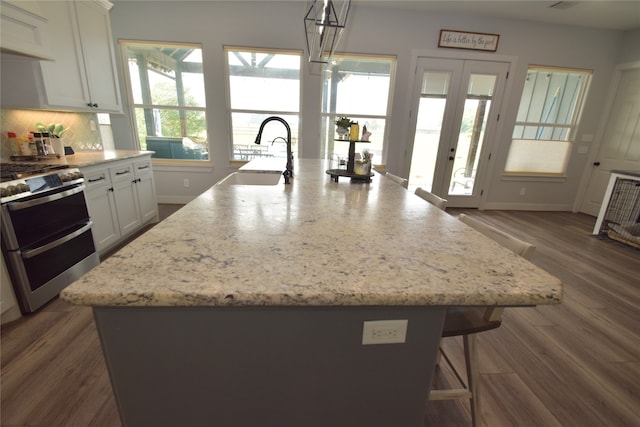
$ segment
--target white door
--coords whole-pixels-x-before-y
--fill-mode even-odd
[[[632,68],[630,69],[622,70],[598,154],[595,160],[581,210],[589,215],[597,216],[608,183],[611,170],[623,170],[636,171],[640,170],[640,68]]]
[[[410,187],[422,187],[447,199],[449,207],[479,207],[482,192],[482,183],[485,177],[489,149],[495,139],[498,122],[498,114],[502,100],[509,64],[501,62],[422,58],[417,63],[411,123],[414,135],[412,149],[409,183]]]

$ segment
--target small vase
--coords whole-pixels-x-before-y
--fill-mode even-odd
[[[63,139],[61,138],[51,138],[52,143],[55,154],[59,156],[60,157],[64,157],[65,155]]]
[[[349,130],[348,128],[338,126],[337,129],[338,139],[341,140],[348,140]]]

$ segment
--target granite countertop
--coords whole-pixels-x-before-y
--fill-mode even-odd
[[[105,151],[87,152],[78,152],[73,155],[69,155],[64,157],[69,165],[75,167],[87,167],[100,164],[116,161],[130,159],[153,154],[153,152],[147,151],[125,150],[103,150]]]
[[[128,159],[153,154],[151,151],[124,150],[104,150],[100,151],[81,151],[71,155],[62,156],[58,158],[54,156],[41,160],[39,162],[55,165],[67,165],[71,167],[87,167],[110,162]],[[7,163],[20,163],[20,161],[7,161]],[[25,161],[31,163],[34,161]]]
[[[291,185],[261,186],[214,186],[115,254],[62,292],[62,299],[77,305],[106,306],[273,306],[488,305],[515,306],[560,303],[563,287],[559,280],[381,175],[375,174],[370,184],[351,184],[347,178],[335,183],[325,173],[329,163],[305,159],[296,161]]]

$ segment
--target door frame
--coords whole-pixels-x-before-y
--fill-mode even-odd
[[[585,165],[578,190],[572,209],[573,212],[583,212],[583,208],[595,166],[593,164],[599,156],[605,131],[607,130],[618,89],[624,71],[636,69],[640,69],[640,60],[619,64],[615,67],[614,74],[608,92],[607,98],[603,112],[602,117],[595,134],[595,144],[591,147],[588,159]]]
[[[408,71],[409,75],[406,95],[405,99],[406,117],[402,131],[402,141],[406,141],[400,169],[402,176],[408,176],[411,164],[413,143],[413,135],[411,131],[411,123],[415,123],[416,118],[412,116],[414,89],[417,78],[423,78],[416,73],[420,58],[465,60],[487,62],[499,62],[508,64],[507,73],[509,77],[506,81],[501,104],[497,112],[501,118],[501,123],[496,126],[495,134],[492,141],[487,141],[486,153],[495,153],[502,143],[505,120],[509,117],[508,112],[508,107],[515,79],[512,74],[517,70],[518,60],[515,56],[459,50],[412,49],[410,65]],[[478,184],[486,189],[488,184],[494,176],[496,158],[502,156],[491,155],[487,162],[485,175]],[[478,209],[484,209],[489,191],[484,191],[479,197]]]

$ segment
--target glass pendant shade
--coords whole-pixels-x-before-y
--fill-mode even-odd
[[[310,4],[309,8],[304,18],[305,32],[309,62],[327,63],[333,54],[337,46],[345,26],[349,11],[351,0],[342,1],[322,0],[313,0]]]

